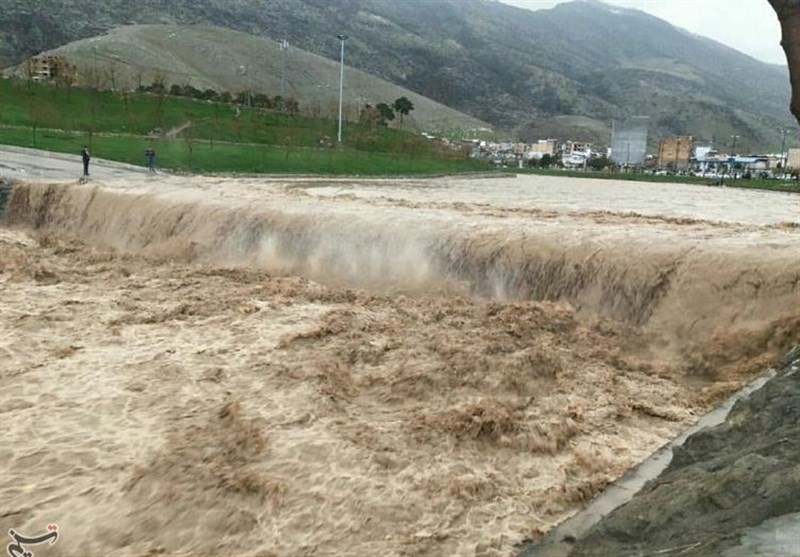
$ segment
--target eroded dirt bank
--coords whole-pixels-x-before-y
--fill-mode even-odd
[[[198,179],[147,186],[125,183],[88,187],[31,183],[13,192],[7,216],[17,229],[0,228],[0,362],[0,405],[4,434],[0,449],[0,530],[36,531],[56,521],[63,537],[47,554],[132,555],[165,554],[342,555],[511,555],[521,541],[539,536],[785,351],[800,335],[800,319],[795,304],[799,280],[793,251],[798,229],[791,223],[735,223],[595,212],[541,211],[465,202],[410,206],[400,198],[321,197],[303,188]]]
[[[779,367],[777,375],[748,397],[738,401],[722,425],[693,434],[676,452],[668,468],[627,503],[604,518],[591,529],[568,546],[562,543],[559,554],[572,557],[587,556],[669,555],[745,557],[751,555],[790,556],[800,553],[800,466],[797,461],[800,450],[800,347],[796,347]],[[556,555],[543,546],[522,551],[521,556]]]

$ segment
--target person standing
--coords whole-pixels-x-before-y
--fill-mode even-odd
[[[84,145],[81,153],[83,165],[83,176],[89,176],[89,164],[91,157],[88,147]]]
[[[148,146],[145,152],[147,163],[148,168],[150,173],[155,173],[155,152],[152,146]]]

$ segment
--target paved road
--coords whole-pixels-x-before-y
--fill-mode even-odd
[[[82,164],[80,155],[71,155],[33,149],[9,146],[0,144],[0,178],[6,178],[26,180],[31,179],[57,179],[76,180],[82,177]],[[113,178],[130,177],[148,174],[145,168],[127,164],[93,158],[90,167],[90,176],[97,178]]]

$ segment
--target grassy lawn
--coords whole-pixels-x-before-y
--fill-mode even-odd
[[[152,144],[157,153],[157,167],[165,169],[194,172],[283,173],[300,173],[346,175],[406,175],[439,174],[486,170],[486,164],[473,161],[382,152],[370,152],[344,148],[313,148],[262,144],[240,144],[181,139],[161,139],[150,141],[144,136],[94,134],[91,140],[91,151],[95,157],[145,166],[144,150],[148,144]],[[78,154],[82,145],[90,143],[88,133],[50,130],[38,130],[35,147],[52,151]],[[31,129],[0,127],[3,143],[28,147],[34,147]]]
[[[163,133],[186,127],[176,136],[241,143],[257,143],[298,147],[318,147],[337,138],[337,121],[330,119],[314,118],[259,109],[183,98],[142,93],[121,93],[73,88],[63,88],[18,80],[0,80],[0,125],[32,127],[100,133],[105,132],[146,135],[154,131]],[[350,122],[344,122],[344,146],[352,149],[432,156],[454,156],[454,154],[438,152],[436,145],[418,135],[398,129]]]
[[[159,168],[197,172],[287,173],[390,175],[412,175],[484,171],[490,168],[486,163],[466,159],[466,153],[447,150],[416,134],[385,127],[345,122],[342,144],[336,145],[337,121],[320,119],[178,97],[66,88],[14,80],[0,80],[0,131],[3,143],[77,154],[83,144],[89,145],[93,154],[99,158],[144,165],[144,148],[151,142],[157,151]]]
[[[682,176],[658,175],[643,173],[632,173],[597,171],[570,171],[551,169],[527,168],[525,169],[508,169],[508,172],[565,177],[607,179],[645,182],[678,183],[709,185],[717,185],[717,180],[695,176]],[[800,193],[800,182],[793,180],[761,179],[734,179],[727,177],[723,180],[725,186],[731,187]]]

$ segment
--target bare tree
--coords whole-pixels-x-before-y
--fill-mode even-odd
[[[33,82],[36,75],[36,61],[32,58],[28,58],[30,59],[26,60],[23,67],[27,83],[28,90],[30,91],[32,87]]]
[[[86,66],[83,70],[81,76],[81,83],[86,86],[96,91],[100,89],[102,83],[102,79],[101,74],[95,67],[91,66]]]
[[[117,78],[119,73],[118,68],[116,62],[112,61],[106,66],[105,71],[106,82],[110,84],[112,91],[117,91]]]
[[[791,110],[799,124],[800,122],[800,2],[796,0],[768,0],[777,14],[782,30],[782,39],[781,44],[785,52],[789,68],[792,89]]]

